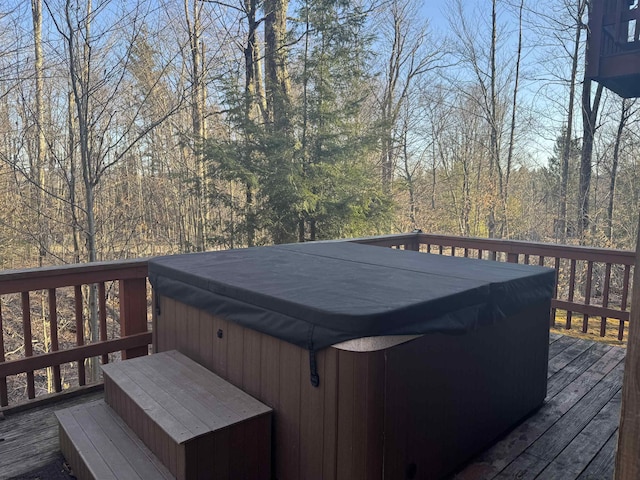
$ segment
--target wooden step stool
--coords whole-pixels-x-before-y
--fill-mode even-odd
[[[269,479],[271,475],[271,409],[190,359],[175,351],[169,351],[103,366],[106,402],[178,480],[202,479],[243,479],[252,480]],[[70,462],[74,455],[63,452]],[[80,469],[71,463],[73,470]]]

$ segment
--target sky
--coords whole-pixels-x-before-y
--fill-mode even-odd
[[[451,3],[444,0],[424,0],[423,11],[425,17],[429,19],[433,28],[437,30],[445,30],[447,26],[447,22],[445,17],[442,12],[448,3]]]

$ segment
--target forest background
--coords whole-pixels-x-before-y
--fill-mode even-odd
[[[0,269],[15,268],[408,231],[418,228],[436,233],[632,248],[640,199],[638,144],[638,104],[602,89],[584,77],[589,0],[452,0],[432,29],[423,4],[410,0],[204,0],[4,0],[0,5]]]

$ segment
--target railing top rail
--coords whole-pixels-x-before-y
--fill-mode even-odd
[[[410,232],[406,233],[348,239],[352,242],[388,246],[400,245],[412,242],[463,248],[482,249],[507,253],[535,255],[627,265],[634,265],[634,251],[524,241],[473,237],[463,237],[435,234]],[[85,284],[120,279],[143,277],[147,275],[147,258],[130,260],[99,262],[17,270],[0,271],[0,295],[5,294]]]
[[[78,285],[131,278],[147,277],[147,258],[139,259],[116,261],[98,262],[16,270],[0,271],[0,294],[6,294]]]
[[[634,265],[634,252],[625,250],[589,247],[525,241],[471,237],[459,237],[435,234],[417,233],[420,243],[467,248],[493,250],[501,252],[518,254],[541,255],[547,257],[557,257],[570,259],[595,261],[628,265]]]

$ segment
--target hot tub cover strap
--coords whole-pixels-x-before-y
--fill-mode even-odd
[[[310,325],[309,329],[308,346],[310,366],[310,381],[313,387],[318,387],[320,383],[319,375],[317,369],[316,354],[313,341],[313,334],[315,326],[314,325]]]

